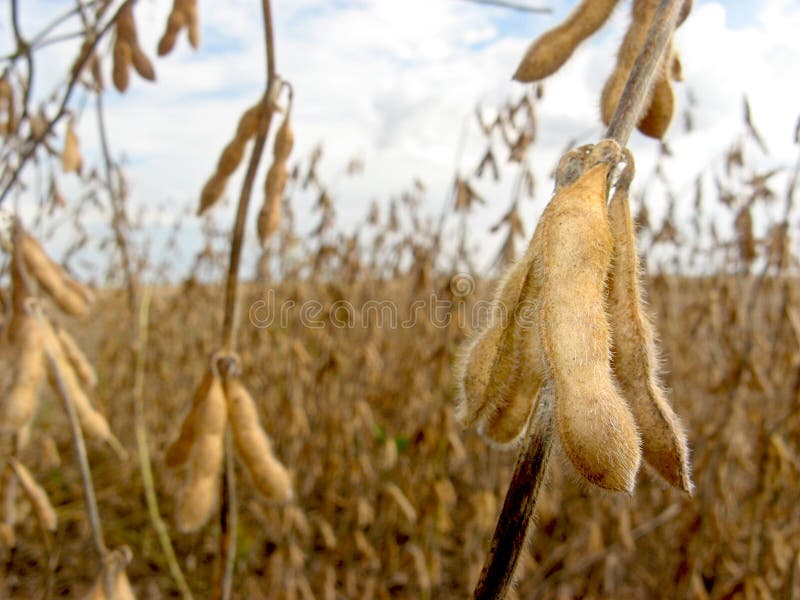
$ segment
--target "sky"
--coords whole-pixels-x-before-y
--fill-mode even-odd
[[[456,0],[274,0],[273,4],[277,70],[294,88],[295,158],[305,156],[319,143],[323,144],[322,179],[329,182],[343,230],[355,229],[374,200],[384,207],[416,178],[426,185],[425,211],[434,216],[448,200],[454,171],[471,171],[484,149],[472,114],[477,103],[488,108],[525,91],[510,78],[530,41],[568,15],[574,1],[540,0],[539,4],[552,8],[552,14],[529,14]],[[155,49],[172,3],[167,0],[138,0],[136,14],[140,44],[154,60],[158,81],[154,84],[133,76],[126,95],[109,88],[106,98],[109,137],[116,156],[126,160],[132,208],[167,206],[166,215],[149,217],[145,227],[152,232],[165,231],[174,214],[195,209],[200,190],[236,127],[239,115],[259,98],[264,86],[264,56],[260,4],[257,0],[199,1],[202,45],[193,52],[183,33],[171,55],[156,59]],[[747,93],[756,123],[770,147],[769,163],[788,167],[798,158],[792,131],[800,113],[800,2],[785,0],[750,2],[695,1],[693,12],[676,36],[686,81],[676,86],[679,114],[692,90],[696,128],[688,134],[676,120],[666,138],[674,154],[666,169],[681,189],[724,152],[742,129],[742,96]],[[537,200],[524,206],[523,215],[529,234],[553,186],[548,175],[567,141],[596,142],[604,131],[598,115],[599,95],[628,22],[629,5],[621,1],[607,26],[577,50],[567,65],[544,82],[544,95],[537,105],[539,136],[530,159],[540,184]],[[511,176],[502,185],[479,185],[488,202],[471,217],[482,266],[488,265],[502,239],[485,231],[508,208]],[[78,51],[67,43],[50,49],[40,62],[35,93],[42,97],[51,91]],[[32,33],[69,4],[58,0],[26,0],[21,6],[23,31]],[[87,161],[99,158],[93,112],[86,110],[77,127]],[[659,146],[636,132],[631,140],[639,174],[650,169]],[[199,247],[201,220],[190,216],[180,242],[187,258]],[[229,182],[226,205],[213,208],[222,223],[231,222],[242,169]],[[295,209],[301,229],[310,229],[318,220],[309,213],[312,197],[298,197]],[[363,160],[364,173],[356,177],[340,176],[352,157]],[[3,54],[9,49],[8,23],[0,23]],[[63,176],[65,195],[77,194],[76,183]],[[246,256],[256,254],[253,240]],[[254,204],[260,201],[260,182]]]

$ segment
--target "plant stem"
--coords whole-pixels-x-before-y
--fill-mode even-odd
[[[261,121],[240,194],[232,238],[226,287],[225,308],[223,327],[223,349],[230,352],[234,350],[237,325],[238,282],[242,247],[245,235],[244,231],[247,213],[255,177],[269,131],[273,113],[271,88],[276,79],[273,34],[270,4],[269,0],[262,0],[267,68],[267,84],[262,103]]]
[[[524,546],[529,524],[535,508],[552,444],[552,423],[553,399],[552,388],[548,388],[539,392],[535,412],[531,418],[492,540],[474,595],[475,600],[503,599],[511,585],[519,556]]]
[[[105,543],[87,454],[83,435],[72,397],[62,375],[59,363],[54,353],[59,351],[52,347],[50,343],[54,335],[51,331],[44,335],[46,341],[44,349],[58,392],[63,404],[69,422],[82,481],[83,490],[86,507],[95,547],[101,559],[105,560],[108,554],[108,550]],[[52,328],[37,305],[31,307],[43,333]]]
[[[626,146],[633,129],[641,118],[645,103],[663,55],[677,24],[680,13],[685,0],[661,0],[650,27],[643,47],[638,55],[610,123],[605,137],[617,141],[622,147]]]
[[[33,158],[38,147],[53,130],[56,125],[68,112],[68,103],[79,80],[81,72],[86,65],[99,42],[114,25],[118,16],[128,3],[136,0],[127,0],[101,29],[77,62],[70,78],[56,114],[48,123],[39,137],[31,136],[26,143],[26,148],[22,151],[17,163],[6,180],[1,183],[0,196],[0,206],[14,187],[27,163]],[[3,156],[3,162],[9,162],[9,156]],[[28,107],[23,107],[24,112]]]
[[[172,576],[181,595],[184,600],[192,600],[192,594],[179,565],[165,524],[159,510],[148,445],[143,396],[144,384],[145,359],[148,340],[149,310],[152,293],[151,288],[145,288],[142,293],[139,310],[133,391],[136,436],[141,474],[150,520],[156,532]]]
[[[277,84],[273,31],[270,0],[262,0],[262,8],[267,74],[266,88],[262,101],[262,108],[259,128],[241,190],[232,235],[229,263],[225,293],[225,310],[222,331],[222,345],[224,353],[231,354],[235,352],[238,324],[239,276],[242,248],[245,237],[245,224],[254,181],[267,139],[273,115],[273,86]],[[238,518],[233,453],[229,430],[226,434],[226,459],[224,463],[222,494],[217,572],[222,574],[218,581],[215,576],[212,594],[215,599],[228,600],[231,595],[235,563],[236,529]],[[222,370],[223,379],[228,376],[227,368]]]

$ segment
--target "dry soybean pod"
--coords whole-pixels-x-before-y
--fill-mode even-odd
[[[218,493],[218,482],[224,456],[224,434],[227,422],[227,413],[225,395],[219,376],[214,373],[210,380],[207,393],[200,403],[195,424],[196,431],[186,471],[186,480],[177,497],[175,517],[177,528],[182,532],[189,532],[197,530],[207,522],[214,508]]]
[[[273,161],[268,172],[265,184],[265,192],[264,201],[257,220],[257,231],[262,247],[266,247],[269,237],[278,228],[280,220],[280,207],[288,177],[288,171],[287,162],[294,143],[294,138],[291,126],[291,106],[287,111],[283,122],[276,134],[273,150]]]
[[[12,432],[18,431],[30,422],[36,411],[40,387],[45,375],[45,368],[43,338],[34,316],[24,315],[15,319],[15,326],[18,349],[14,368],[13,383],[7,394],[0,401],[0,430]]]
[[[183,0],[173,0],[173,6],[168,18],[166,28],[158,44],[157,52],[159,56],[163,56],[172,51],[179,32],[184,27],[188,20]]]
[[[261,102],[245,110],[240,118],[234,138],[226,145],[218,161],[216,169],[205,185],[201,193],[200,203],[197,214],[202,214],[216,203],[224,192],[227,180],[240,164],[243,157],[247,142],[256,134],[259,122]]]
[[[239,455],[250,474],[253,483],[259,492],[267,498],[282,502],[286,502],[292,499],[293,495],[291,479],[289,473],[274,455],[271,442],[261,425],[254,400],[240,381],[235,378],[229,378],[226,382],[225,390],[235,446]]]
[[[514,315],[531,261],[531,256],[527,252],[518,262],[508,268],[499,282],[491,305],[489,321],[483,329],[475,333],[465,345],[455,364],[454,377],[457,383],[457,399],[456,418],[463,426],[472,426],[505,407],[516,394],[519,380],[519,362],[513,342],[515,324]]]
[[[37,515],[44,529],[51,532],[56,530],[57,526],[57,516],[46,492],[36,481],[32,475],[25,466],[13,457],[9,457],[9,462],[17,477],[23,490],[27,496]]]
[[[655,139],[663,139],[673,117],[675,100],[669,73],[662,67],[663,72],[653,86],[652,98],[649,107],[637,125],[640,132]]]
[[[632,16],[630,24],[619,50],[616,65],[604,86],[601,97],[601,115],[605,125],[609,124],[620,98],[636,59],[646,39],[648,30],[658,6],[658,0],[633,0]],[[643,106],[649,107],[650,103],[649,97]]]
[[[86,297],[78,292],[75,287],[67,283],[71,279],[62,268],[49,258],[40,244],[29,234],[25,233],[18,237],[25,266],[28,272],[32,274],[42,288],[58,305],[66,313],[79,316],[87,314],[89,306]]]
[[[518,82],[533,82],[544,78],[556,72],[570,57],[578,45],[594,33],[606,22],[619,0],[582,0],[563,23],[543,34],[529,46],[513,77]]]
[[[132,51],[128,43],[117,34],[114,44],[113,53],[112,80],[116,89],[120,92],[125,92],[129,84],[129,67],[132,62]]]
[[[63,381],[73,403],[83,431],[89,437],[109,443],[119,454],[124,455],[125,451],[111,431],[107,420],[92,404],[89,398],[80,385],[76,373],[63,350],[58,338],[51,325],[43,320],[39,327],[42,332],[47,350],[52,354],[55,365],[47,364],[50,368],[49,377],[54,393],[58,394],[57,376],[53,369],[58,369],[58,374]]]
[[[198,423],[205,401],[213,382],[213,376],[210,370],[207,370],[200,385],[193,395],[190,408],[183,421],[179,435],[166,450],[165,459],[166,465],[171,468],[175,468],[184,465],[189,458],[197,433]]]
[[[643,458],[672,486],[690,493],[692,488],[686,436],[679,419],[669,404],[658,378],[658,354],[651,324],[645,311],[642,296],[633,224],[630,212],[628,192],[634,173],[633,156],[628,152],[626,156],[626,167],[616,184],[616,189],[609,206],[609,218],[614,247],[608,290],[608,310],[613,340],[613,368],[623,394],[629,403],[641,433]]]
[[[96,371],[83,352],[69,333],[62,327],[58,327],[57,332],[59,343],[69,362],[84,385],[89,388],[94,388],[97,384],[97,378]]]
[[[61,159],[62,169],[65,174],[70,172],[79,173],[82,165],[82,158],[80,152],[79,141],[74,129],[74,120],[70,119],[66,130],[64,147],[61,154]]]
[[[632,414],[613,380],[609,361],[610,347],[610,332],[604,305],[605,282],[612,255],[612,242],[606,210],[609,173],[620,157],[620,147],[610,139],[596,145],[588,157],[570,153],[562,159],[556,174],[557,181],[568,174],[571,179],[575,164],[588,167],[573,183],[560,187],[546,208],[537,226],[533,244],[536,249],[534,266],[541,281],[539,333],[547,368],[555,389],[555,418],[562,446],[576,469],[590,482],[611,490],[632,491],[641,460],[640,440]]]
[[[114,600],[136,600],[125,569],[130,560],[130,551],[126,546],[123,550],[117,549],[108,554],[103,560],[103,566],[94,583],[82,600],[105,600],[109,598],[106,588],[109,584],[113,586],[112,592]]]

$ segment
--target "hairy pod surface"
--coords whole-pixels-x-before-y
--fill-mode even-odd
[[[189,457],[197,435],[198,425],[205,400],[213,383],[213,376],[210,370],[207,370],[200,385],[195,392],[192,398],[189,410],[184,419],[178,436],[167,449],[165,455],[165,462],[168,467],[175,468],[184,465]]]
[[[117,34],[114,45],[113,50],[112,80],[116,89],[120,92],[125,92],[129,84],[129,67],[132,61],[132,51],[128,43]]]
[[[92,294],[87,290],[83,292],[79,291],[83,286],[71,279],[61,267],[49,258],[40,244],[30,234],[23,234],[20,238],[22,256],[27,271],[33,275],[45,293],[53,299],[61,310],[71,315],[82,316],[88,312],[89,304],[87,300]]]
[[[671,73],[666,70],[667,63],[670,67],[674,64],[669,57],[661,69],[661,73],[653,86],[652,97],[649,107],[637,125],[640,132],[655,139],[663,139],[673,118],[675,101],[671,80]]]
[[[229,379],[226,383],[226,395],[233,436],[237,452],[248,471],[257,490],[267,498],[281,502],[286,502],[292,499],[293,495],[291,479],[289,473],[274,455],[271,442],[261,426],[253,398],[238,379]]]
[[[521,82],[533,82],[544,78],[556,72],[570,57],[579,44],[599,29],[607,21],[619,0],[582,0],[563,23],[543,34],[530,45],[512,78]]]
[[[489,418],[505,409],[515,397],[519,386],[519,357],[514,342],[514,315],[531,262],[530,256],[526,254],[520,261],[509,267],[499,282],[493,300],[488,324],[467,342],[454,366],[458,403],[456,410],[456,418],[463,426],[474,426],[481,420]]]
[[[658,0],[633,0],[632,15],[631,22],[620,47],[615,67],[605,84],[601,96],[601,114],[603,121],[606,125],[610,123],[636,59],[644,45],[649,28],[658,6]],[[652,95],[652,88],[644,104],[645,108],[650,106]]]
[[[74,121],[70,120],[67,127],[65,138],[64,147],[61,154],[61,159],[62,169],[65,174],[70,172],[79,173],[82,165],[82,159],[79,146],[79,141],[74,129]]]
[[[13,382],[9,390],[0,401],[0,430],[11,432],[19,431],[29,423],[36,411],[40,387],[45,375],[45,370],[43,338],[34,316],[24,315],[15,320],[17,351],[13,375]]]
[[[97,376],[95,370],[83,352],[69,333],[61,327],[59,327],[57,333],[60,345],[70,364],[74,369],[82,384],[90,388],[94,388],[97,383]]]
[[[44,528],[51,532],[57,530],[57,516],[46,492],[36,481],[33,476],[25,466],[13,457],[10,457],[9,463],[12,467],[24,491]]]
[[[589,481],[607,489],[632,492],[641,459],[640,440],[633,417],[612,376],[610,364],[610,330],[605,311],[605,281],[612,256],[612,241],[606,210],[609,172],[620,159],[619,145],[609,140],[596,145],[589,153],[571,154],[562,159],[555,179],[573,178],[574,165],[587,165],[587,170],[572,183],[561,186],[546,208],[537,226],[533,241],[536,270],[541,281],[539,335],[549,375],[554,385],[556,425],[563,448],[576,469]]]
[[[69,361],[52,326],[46,323],[42,327],[37,323],[43,333],[46,348],[52,353],[52,357],[55,364],[48,363],[48,370],[51,387],[56,395],[62,395],[56,382],[60,376],[70,400],[73,404],[81,425],[83,432],[89,437],[104,441],[109,442],[113,436],[107,420],[93,405],[81,386],[75,371]]]
[[[197,530],[207,522],[215,506],[218,494],[218,482],[224,456],[224,434],[227,422],[227,411],[224,390],[218,377],[211,376],[207,392],[199,406],[195,422],[195,438],[189,456],[185,482],[177,497],[175,517],[177,528],[182,532],[189,532]]]
[[[669,404],[658,377],[659,360],[651,323],[645,311],[641,288],[633,222],[630,212],[628,190],[633,174],[633,161],[629,154],[626,168],[616,185],[616,189],[609,206],[609,218],[614,248],[607,293],[609,318],[613,333],[613,369],[623,394],[629,403],[640,431],[644,459],[671,485],[688,493],[692,490],[686,435],[679,419]]]

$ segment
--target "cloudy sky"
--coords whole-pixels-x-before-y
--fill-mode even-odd
[[[447,200],[454,169],[471,170],[479,156],[481,139],[471,118],[477,102],[489,108],[524,89],[509,79],[531,38],[558,23],[574,5],[572,0],[539,0],[552,14],[528,14],[456,0],[274,0],[278,72],[294,87],[295,156],[304,156],[318,143],[324,144],[323,179],[330,181],[343,229],[355,227],[373,199],[385,204],[417,177],[427,185],[426,210],[436,215]],[[235,128],[240,113],[260,96],[265,80],[260,4],[257,0],[199,1],[203,45],[192,52],[183,34],[171,56],[155,60],[158,81],[155,85],[134,77],[126,95],[107,91],[109,134],[116,154],[128,160],[133,205],[153,206],[167,202],[171,210],[194,209],[200,189]],[[679,112],[690,88],[697,102],[694,112],[696,129],[689,134],[676,122],[667,139],[675,154],[668,169],[680,187],[723,152],[741,129],[742,96],[746,93],[775,164],[791,165],[796,157],[792,132],[800,111],[800,2],[785,0],[750,2],[695,1],[694,11],[675,38],[683,60],[685,83],[678,85]],[[547,175],[569,139],[589,143],[603,135],[597,109],[599,94],[628,21],[628,2],[622,2],[605,28],[581,48],[561,71],[545,81],[545,94],[538,105],[539,137],[531,158],[540,183],[539,198],[524,210],[530,230],[551,187]],[[141,45],[153,56],[172,2],[165,0],[139,0],[135,9]],[[37,93],[49,92],[77,51],[64,44],[49,52],[40,66]],[[57,0],[27,0],[21,3],[23,30],[31,33],[68,4]],[[509,197],[508,186],[482,187],[489,203],[474,216],[473,227],[483,230],[507,208]],[[78,129],[87,158],[98,157],[93,114],[86,110]],[[658,145],[636,133],[631,141],[641,173],[650,165]],[[354,155],[364,161],[365,173],[352,179],[339,176]],[[184,243],[188,253],[198,243],[199,219],[187,225]],[[296,209],[300,223],[314,224],[308,214],[311,199],[298,198]],[[481,233],[486,265],[500,240]],[[230,219],[233,201],[217,210],[221,219]],[[2,19],[3,52],[8,50],[9,27]],[[227,187],[231,200],[238,189],[238,176]],[[462,134],[466,151],[455,156]]]

